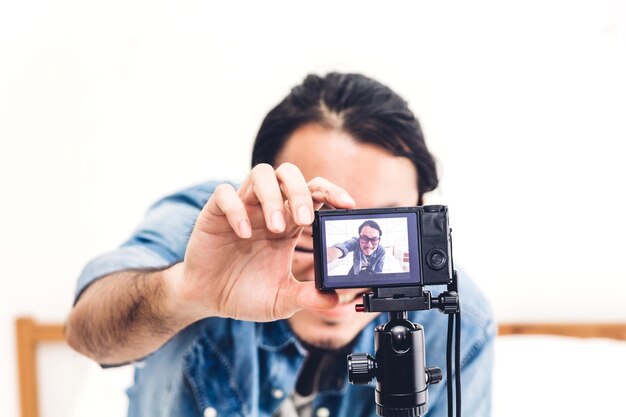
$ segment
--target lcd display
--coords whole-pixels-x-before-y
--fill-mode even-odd
[[[326,218],[321,217],[320,230],[322,232],[323,266],[326,288],[383,286],[394,285],[419,284],[419,275],[418,237],[416,213],[397,213],[375,214],[371,213],[363,216],[348,215],[344,216],[338,215]]]

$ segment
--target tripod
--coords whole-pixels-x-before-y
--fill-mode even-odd
[[[422,286],[408,287],[376,288],[374,292],[363,295],[364,303],[357,306],[357,311],[368,312],[389,312],[389,321],[375,328],[375,358],[365,353],[355,353],[348,356],[348,367],[349,381],[354,384],[368,384],[373,378],[377,379],[375,398],[377,415],[384,417],[421,417],[428,409],[428,385],[439,383],[442,379],[441,368],[435,367],[426,368],[425,362],[424,331],[422,326],[408,320],[408,311],[428,310],[435,307],[449,316],[447,362],[448,388],[448,415],[452,416],[452,368],[451,364],[452,330],[456,316],[456,362],[456,405],[457,417],[460,417],[460,317],[459,298],[456,289],[456,271],[454,271],[452,281],[447,290],[434,299],[428,291],[423,291]]]

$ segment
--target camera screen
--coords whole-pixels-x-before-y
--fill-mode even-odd
[[[417,219],[416,213],[396,213],[374,214],[365,215],[339,215],[324,218],[320,225],[320,231],[322,236],[324,283],[324,288],[373,287],[399,285],[414,285],[420,283]]]

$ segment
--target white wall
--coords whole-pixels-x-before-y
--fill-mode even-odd
[[[455,259],[471,273],[491,298],[498,317],[504,320],[626,320],[625,277],[621,265],[626,205],[623,194],[626,91],[626,7],[618,0],[488,2],[396,2],[392,5],[361,1],[297,3],[292,2],[120,1],[0,1],[0,272],[0,405],[2,416],[17,417],[13,320],[20,313],[55,322],[63,320],[71,304],[76,276],[88,258],[118,245],[132,230],[148,206],[162,194],[211,177],[240,178],[246,172],[252,139],[264,114],[309,72],[358,71],[380,79],[406,97],[421,120],[429,143],[441,162],[441,190],[429,200],[450,204],[455,240]]]

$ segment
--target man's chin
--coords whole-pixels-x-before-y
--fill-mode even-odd
[[[310,338],[308,339],[300,338],[306,345],[314,347],[320,349],[330,350],[337,349],[341,349],[349,343],[344,343],[343,340],[336,339],[330,338]]]
[[[349,343],[354,339],[367,324],[372,321],[377,314],[365,313],[356,313],[354,305],[361,301],[356,300],[355,301],[341,305],[329,310],[301,310],[289,319],[292,328],[298,337],[306,343],[317,347],[331,349],[341,348]]]
[[[341,323],[335,322],[320,322],[306,329],[306,331],[297,331],[294,329],[299,339],[307,345],[323,349],[339,349],[347,345],[360,332],[352,332],[342,328]]]
[[[306,310],[313,316],[318,317],[321,321],[336,324],[341,322],[354,320],[356,315],[361,313],[356,313],[356,305],[362,302],[360,299],[355,298],[355,299],[349,302],[340,304],[331,309],[323,310]]]

